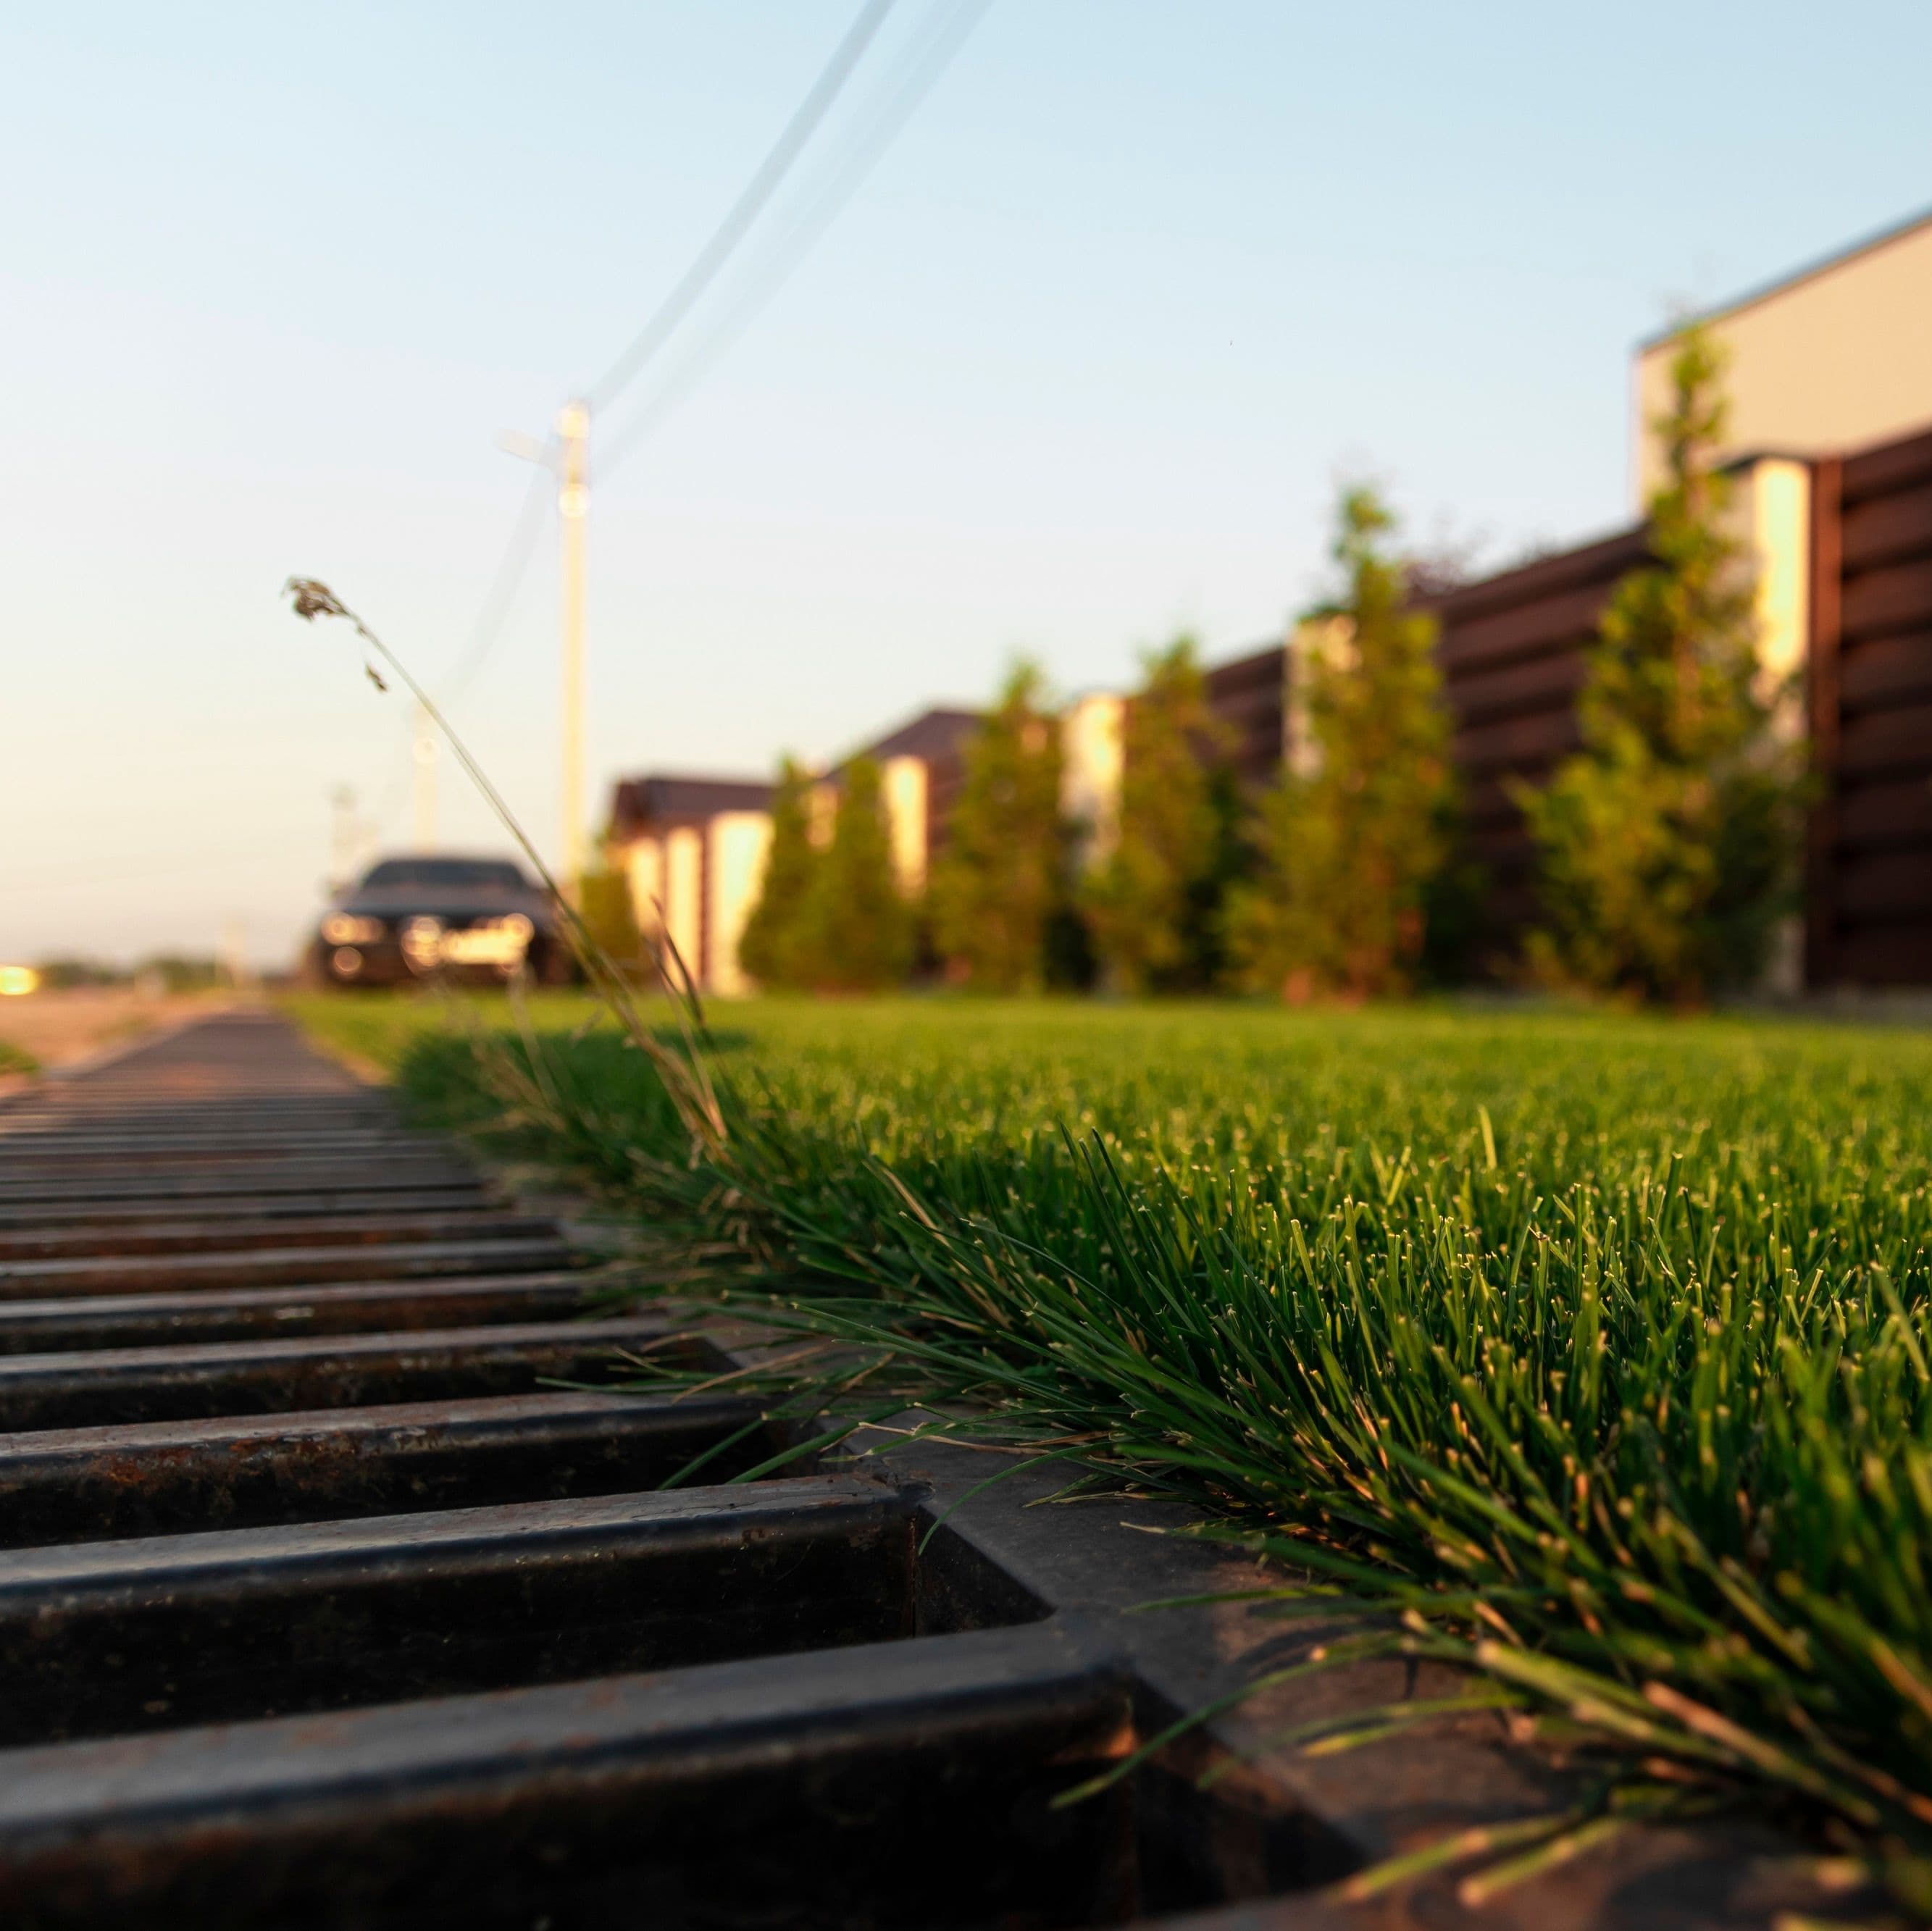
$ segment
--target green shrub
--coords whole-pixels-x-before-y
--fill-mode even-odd
[[[633,979],[644,977],[646,966],[643,938],[635,916],[629,882],[623,871],[606,866],[585,871],[579,882],[578,909],[586,933],[622,973]]]

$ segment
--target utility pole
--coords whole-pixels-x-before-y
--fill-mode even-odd
[[[581,400],[566,403],[557,417],[560,483],[558,505],[561,523],[562,680],[561,882],[566,892],[575,895],[584,868],[583,792],[586,520],[587,517],[589,408]]]
[[[419,699],[416,703],[412,745],[414,769],[414,849],[424,853],[434,850],[436,843],[437,745],[434,725],[427,704]]]

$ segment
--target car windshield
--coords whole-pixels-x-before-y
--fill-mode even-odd
[[[362,889],[455,889],[491,892],[526,892],[532,889],[519,868],[513,862],[439,858],[388,859],[375,865],[362,881]]]

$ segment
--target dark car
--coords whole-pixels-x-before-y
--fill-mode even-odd
[[[502,982],[524,969],[542,983],[560,983],[571,977],[571,956],[552,898],[512,860],[428,855],[384,859],[338,897],[321,921],[310,953],[313,975],[330,985],[393,985],[434,976]]]

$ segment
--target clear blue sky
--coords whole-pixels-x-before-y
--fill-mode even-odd
[[[1627,513],[1627,355],[1675,302],[1717,300],[1932,201],[1932,11],[1922,4],[1312,7],[1277,0],[997,0],[954,64],[805,264],[683,403],[595,490],[591,627],[594,770],[766,769],[780,749],[829,757],[931,699],[975,699],[1024,647],[1066,689],[1127,680],[1140,647],[1188,625],[1218,654],[1265,637],[1320,581],[1327,508],[1339,474],[1381,475],[1420,533],[1481,538],[1494,557],[1612,526]],[[210,945],[236,919],[259,958],[286,956],[317,901],[332,787],[346,782],[406,835],[401,704],[369,688],[346,636],[298,625],[276,599],[291,571],[325,577],[436,682],[460,657],[526,481],[497,433],[533,428],[610,361],[709,233],[847,26],[856,0],[654,0],[652,4],[149,7],[74,3],[0,24],[0,377],[5,675],[0,691],[0,956]],[[546,548],[459,721],[547,844],[556,823],[555,553]],[[902,0],[848,97],[860,109],[934,0]],[[448,841],[500,844],[452,777],[443,787]]]

